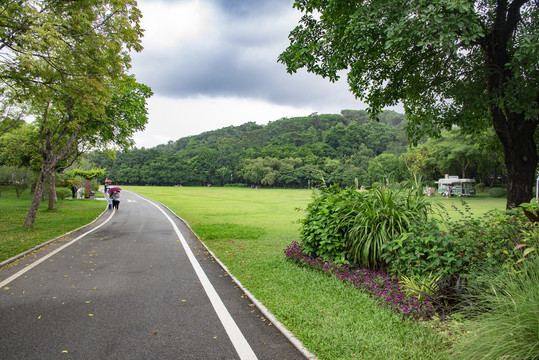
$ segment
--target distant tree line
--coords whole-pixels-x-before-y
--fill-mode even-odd
[[[304,117],[284,118],[261,126],[252,122],[236,126],[232,126],[184,138],[151,148],[136,148],[129,152],[119,152],[112,158],[96,151],[88,155],[87,160],[98,168],[106,168],[106,177],[117,183],[137,185],[215,185],[242,184],[246,186],[305,188],[318,185],[322,182],[329,184],[335,183],[345,186],[369,186],[375,182],[408,180],[411,172],[423,175],[424,179],[433,181],[447,173],[464,177],[476,177],[478,181],[491,184],[502,176],[505,170],[495,135],[482,135],[481,139],[462,134],[458,129],[443,133],[440,139],[425,139],[416,148],[409,148],[405,130],[407,123],[405,115],[390,111],[383,112],[376,121],[370,119],[367,111],[344,110],[339,114],[313,114]]]

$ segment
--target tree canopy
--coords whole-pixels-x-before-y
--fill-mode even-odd
[[[53,177],[61,161],[75,158],[82,152],[91,148],[113,146],[126,150],[133,145],[132,135],[135,131],[143,130],[147,120],[146,100],[152,93],[147,86],[136,83],[135,79],[127,74],[131,61],[129,51],[140,51],[142,31],[139,25],[141,15],[134,0],[88,0],[66,1],[47,0],[39,1],[21,0],[5,2],[0,7],[0,89],[4,104],[15,105],[33,116],[36,135],[36,146],[41,157],[41,168],[34,195],[25,224],[28,228],[33,225],[44,183],[48,176]]]
[[[372,113],[377,113],[385,107],[403,103],[408,117],[408,134],[414,142],[426,134],[437,136],[441,130],[456,124],[465,131],[476,133],[493,126],[503,147],[508,176],[508,207],[527,201],[532,197],[533,180],[538,163],[536,131],[539,123],[539,8],[534,0],[479,0],[417,0],[409,1],[391,0],[369,1],[297,0],[293,6],[305,13],[298,26],[289,34],[290,46],[280,55],[279,60],[292,73],[301,68],[335,81],[345,70],[351,91],[369,104]]]

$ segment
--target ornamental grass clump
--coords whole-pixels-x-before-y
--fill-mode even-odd
[[[432,205],[420,191],[399,187],[394,188],[374,189],[369,192],[362,193],[351,206],[347,214],[339,221],[346,229],[347,247],[353,262],[367,268],[379,268],[384,245],[391,242],[393,234],[405,232],[411,225],[413,221],[422,222],[427,220],[427,215],[432,212]]]
[[[301,244],[297,242],[293,242],[284,251],[287,258],[302,266],[306,266],[332,275],[346,282],[350,283],[379,301],[383,304],[399,312],[404,316],[414,318],[427,318],[434,314],[434,310],[432,304],[427,300],[421,300],[417,297],[408,295],[396,278],[378,271],[374,271],[352,266],[348,264],[339,264],[329,260],[325,260],[318,258],[313,258],[303,253]]]

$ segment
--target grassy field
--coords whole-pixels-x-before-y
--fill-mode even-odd
[[[455,220],[461,218],[463,212],[465,216],[470,215],[474,217],[480,216],[489,210],[496,209],[503,210],[506,206],[506,198],[493,198],[488,196],[488,192],[478,192],[476,197],[454,197],[448,198],[440,196],[436,196],[429,198],[434,202],[440,204],[445,209],[444,216],[448,216],[450,219]],[[469,208],[469,211],[466,210],[466,206],[461,202],[465,202]]]
[[[379,307],[374,301],[355,289],[335,279],[308,269],[300,268],[284,259],[283,249],[293,241],[299,241],[299,221],[304,215],[303,210],[310,201],[312,192],[304,190],[225,188],[196,188],[128,187],[128,189],[164,203],[191,225],[195,231],[217,256],[230,270],[281,322],[297,336],[308,349],[322,359],[442,359],[441,350],[448,346],[445,339],[426,324],[420,324],[402,319],[390,311]],[[505,208],[505,199],[478,198],[466,199],[475,217],[493,208]],[[463,207],[459,198],[435,197],[431,200],[444,204],[451,218],[458,218]]]
[[[31,200],[31,194],[27,191],[22,194],[20,199],[16,198],[15,191],[8,188],[2,192],[0,199],[0,261],[10,258],[45,242],[91,222],[106,208],[106,202],[91,200],[63,200],[56,204],[57,211],[48,211],[48,201],[40,204],[34,228],[28,229],[23,227]]]
[[[441,351],[449,346],[447,338],[432,328],[430,323],[419,323],[403,319],[391,311],[380,307],[376,302],[349,285],[313,270],[302,268],[286,260],[283,251],[291,242],[299,240],[299,219],[304,218],[303,210],[310,201],[312,193],[306,190],[261,189],[202,187],[126,187],[122,187],[163,203],[188,222],[194,230],[228,268],[283,324],[297,336],[308,349],[322,359],[446,359]],[[0,254],[6,258],[26,247],[30,248],[93,220],[105,208],[103,201],[64,201],[59,203],[57,212],[48,212],[44,203],[38,215],[35,229],[25,230],[22,226],[29,202],[29,197],[19,200],[4,192],[0,201]],[[492,208],[504,208],[506,200],[481,197],[466,199],[475,217]],[[434,197],[432,201],[438,201],[444,204],[452,217],[462,216],[451,205],[462,207],[459,199]]]

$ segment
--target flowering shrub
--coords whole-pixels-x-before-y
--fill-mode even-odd
[[[382,257],[386,263],[389,270],[397,274],[428,279],[441,278],[460,273],[468,260],[463,249],[465,247],[460,244],[456,238],[440,230],[436,222],[419,223],[413,222],[409,227],[408,231],[401,234],[395,233],[392,241],[383,245]]]
[[[365,292],[385,305],[396,310],[404,316],[415,318],[423,318],[431,316],[434,312],[432,304],[427,300],[421,300],[416,297],[407,295],[406,291],[402,289],[400,284],[397,279],[381,272],[368,270],[360,268],[354,268],[347,264],[340,264],[330,261],[311,257],[303,253],[301,244],[297,242],[293,242],[284,251],[287,258],[303,266],[307,266],[333,275]]]
[[[513,269],[523,260],[535,258],[538,254],[533,250],[539,248],[539,228],[538,223],[530,222],[521,210],[514,209],[502,211],[498,210],[489,211],[480,218],[468,220],[461,220],[449,223],[450,233],[458,239],[469,259],[468,272],[472,274],[489,271],[496,273],[500,268]]]

